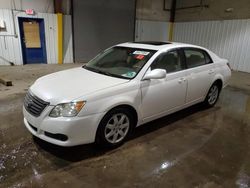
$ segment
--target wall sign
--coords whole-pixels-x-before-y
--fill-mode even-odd
[[[35,13],[33,9],[26,9],[25,12],[27,15],[34,15]]]

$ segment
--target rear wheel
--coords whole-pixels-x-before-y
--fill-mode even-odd
[[[121,145],[127,138],[133,127],[135,122],[132,114],[129,110],[121,108],[116,108],[107,113],[102,120],[98,128],[96,139],[97,144],[102,146],[113,147]]]
[[[207,95],[205,100],[204,103],[207,107],[211,107],[215,105],[219,97],[221,87],[220,89],[220,87],[218,83],[214,83],[210,88]]]

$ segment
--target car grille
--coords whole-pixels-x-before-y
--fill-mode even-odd
[[[38,117],[42,113],[45,108],[45,107],[49,105],[49,103],[44,101],[41,99],[33,95],[29,92],[28,92],[25,97],[24,102],[24,106],[27,111],[34,116]]]

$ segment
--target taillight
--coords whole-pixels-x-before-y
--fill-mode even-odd
[[[232,70],[230,64],[228,62],[227,65],[228,66],[230,70]]]

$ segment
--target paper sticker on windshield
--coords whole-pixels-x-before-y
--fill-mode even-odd
[[[133,78],[136,74],[136,72],[127,72],[127,73],[122,75],[122,76],[130,78]]]
[[[132,54],[137,55],[142,55],[146,56],[151,52],[143,51],[136,51]]]
[[[143,55],[136,55],[135,58],[139,60],[145,59],[143,58],[146,56]]]

